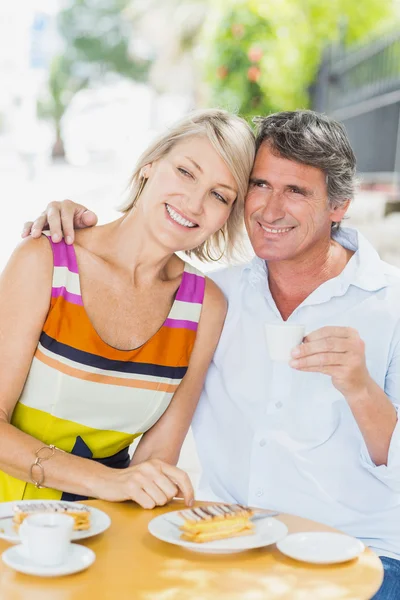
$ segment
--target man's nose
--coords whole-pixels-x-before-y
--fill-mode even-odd
[[[262,217],[264,221],[270,224],[279,219],[284,217],[286,213],[285,214],[283,199],[280,193],[276,192],[272,192],[266,196],[264,206],[262,210]]]

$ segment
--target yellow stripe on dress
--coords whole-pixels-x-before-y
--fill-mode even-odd
[[[78,424],[97,429],[114,430],[118,432],[135,435],[150,428],[167,408],[174,392],[157,391],[159,389],[143,389],[144,386],[132,388],[128,386],[105,385],[89,380],[92,374],[87,372],[82,372],[86,378],[79,378],[62,372],[40,360],[35,356],[32,362],[30,372],[18,403],[52,414],[56,417],[73,421]],[[24,430],[27,425],[20,423]]]

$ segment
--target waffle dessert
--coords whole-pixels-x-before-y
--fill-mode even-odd
[[[181,539],[187,541],[201,543],[239,536],[254,534],[254,526],[249,519],[254,513],[250,508],[239,505],[231,504],[233,505],[212,505],[191,509],[185,510],[179,513],[184,522],[180,528],[182,532]]]
[[[65,514],[73,517],[75,521],[74,530],[88,530],[90,527],[90,512],[89,508],[83,505],[76,505],[72,502],[61,502],[48,503],[44,502],[34,502],[30,503],[26,502],[20,503],[15,503],[13,507],[14,514],[13,521],[14,526],[17,530],[26,517],[31,515],[43,513],[52,513]]]

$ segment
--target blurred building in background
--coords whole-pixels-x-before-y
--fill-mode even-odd
[[[0,7],[0,191],[7,218],[1,221],[0,269],[18,239],[22,221],[36,215],[49,200],[70,197],[94,207],[103,222],[117,216],[113,208],[120,202],[137,156],[154,135],[189,110],[203,106],[220,106],[240,113],[247,119],[274,111],[310,107],[329,113],[345,123],[357,155],[363,186],[350,214],[353,222],[360,225],[386,258],[400,265],[400,254],[395,231],[398,225],[400,154],[400,42],[399,0],[353,0],[322,3],[316,0],[214,0],[100,0],[17,0]]]
[[[400,245],[398,237],[400,230],[400,29],[382,36],[378,39],[346,49],[340,44],[327,49],[312,87],[311,104],[315,110],[326,112],[344,123],[357,157],[358,174],[360,182],[359,192],[351,211],[353,220],[374,244],[385,259],[400,266]]]
[[[326,51],[312,87],[311,105],[317,110],[326,112],[344,123],[348,132],[358,159],[358,168],[365,182],[395,184],[400,175],[400,29],[373,41],[347,49],[340,45],[333,46]]]

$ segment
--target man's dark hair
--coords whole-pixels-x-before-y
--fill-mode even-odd
[[[259,117],[253,120],[257,124],[256,147],[257,152],[262,144],[267,143],[276,154],[284,158],[315,167],[320,169],[325,173],[330,207],[339,207],[354,196],[356,182],[355,178],[356,160],[354,153],[350,145],[346,130],[341,123],[323,114],[308,110],[297,110],[272,114],[265,118]]]

